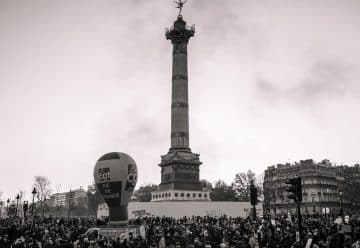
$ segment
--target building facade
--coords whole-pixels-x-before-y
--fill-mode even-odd
[[[331,164],[329,160],[324,160],[318,163],[310,159],[308,160],[302,160],[293,164],[287,163],[269,167],[265,170],[264,185],[264,211],[269,214],[295,213],[295,209],[296,205],[293,201],[288,199],[288,193],[286,190],[289,185],[285,183],[288,179],[298,176],[302,177],[302,196],[301,211],[304,213],[321,213],[325,214],[332,213],[339,213],[342,208],[345,212],[349,212],[357,206],[356,200],[352,196],[356,190],[359,191],[360,187],[349,186],[349,178],[353,178],[351,182],[360,182],[360,173],[358,165],[353,167],[343,166],[335,166]],[[348,191],[352,188],[353,192]]]
[[[342,201],[341,203],[348,212],[359,213],[360,203],[360,164],[355,164],[354,166],[350,166],[344,165],[336,166],[336,172],[338,176],[339,180],[339,188],[342,194]]]
[[[82,188],[78,189],[72,190],[68,192],[57,193],[50,196],[49,205],[51,208],[64,207],[68,207],[69,205],[76,206],[86,206],[87,202],[87,192],[83,189]]]

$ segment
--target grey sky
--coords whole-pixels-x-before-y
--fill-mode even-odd
[[[3,198],[12,197],[21,189],[30,195],[33,176],[40,175],[50,177],[54,187],[61,183],[61,191],[88,185],[92,182],[92,171],[97,158],[106,152],[117,151],[126,152],[134,158],[139,168],[139,184],[160,182],[160,156],[168,151],[170,140],[171,44],[164,38],[164,28],[172,25],[177,13],[172,0],[62,1],[35,0],[29,1],[0,0],[0,151],[0,189],[3,193]],[[360,90],[360,30],[360,1],[255,1],[225,0],[190,0],[184,8],[183,15],[188,24],[196,24],[196,32],[189,44],[190,144],[193,151],[201,154],[201,177],[213,181],[220,178],[230,182],[236,173],[250,169],[258,173],[271,164],[310,158],[317,160],[327,158],[334,162],[353,164],[359,162]]]

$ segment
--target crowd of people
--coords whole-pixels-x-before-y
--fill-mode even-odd
[[[271,247],[288,248],[292,247],[349,248],[360,248],[360,217],[351,216],[346,226],[337,223],[336,216],[312,215],[314,216],[303,216],[301,236],[298,232],[297,221],[286,216],[279,216],[273,220],[258,218],[255,222],[248,218],[214,217],[206,216],[202,217],[196,216],[178,219],[167,217],[148,216],[130,220],[128,224],[137,225],[144,225],[146,232],[146,237],[131,235],[126,239],[118,237],[113,238],[100,236],[91,237],[84,234],[88,229],[100,225],[96,219],[84,218],[54,218],[50,217],[30,219],[14,218],[0,219],[0,248],[23,248],[27,247],[40,248],[67,247],[82,248],[103,248],[107,247],[122,248],[141,248],[145,247],[174,248],[212,248]]]

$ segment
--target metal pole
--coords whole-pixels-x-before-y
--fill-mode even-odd
[[[299,235],[301,241],[302,239],[302,219],[300,206],[300,202],[297,202],[297,211],[298,219],[298,223]]]
[[[7,202],[7,217],[9,217],[9,207],[10,199],[8,199]]]
[[[18,204],[19,198],[19,194],[17,194],[16,199],[16,217],[18,217]]]
[[[256,206],[254,203],[253,208],[253,221],[256,221],[256,217],[257,219],[256,214]]]
[[[68,218],[70,218],[71,210],[71,188],[69,192],[68,208]]]
[[[254,184],[253,179],[250,184],[250,202],[253,206],[252,210],[253,212],[252,217],[254,222],[255,220],[256,222],[256,211],[257,195],[257,189]]]
[[[274,202],[274,214],[275,218],[277,213],[276,212],[276,194],[274,190],[273,194]]]
[[[23,212],[24,218],[25,219],[26,219],[26,215],[28,208],[28,201],[24,201],[23,206],[24,214]]]
[[[34,200],[35,194],[33,194],[32,205],[32,217],[34,217]]]
[[[45,209],[46,199],[45,197],[42,203],[42,219],[44,219],[45,215],[44,217],[45,213]]]

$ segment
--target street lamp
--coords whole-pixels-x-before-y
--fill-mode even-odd
[[[42,203],[42,217],[43,219],[45,215],[46,201],[47,200],[45,196],[44,199]]]
[[[23,210],[24,214],[23,212],[24,218],[25,220],[26,218],[26,213],[28,209],[28,201],[24,201],[23,204]]]
[[[16,199],[16,215],[18,218],[18,202],[20,198],[19,194],[17,194]]]
[[[33,197],[32,202],[32,217],[34,214],[34,198],[37,193],[36,189],[34,186],[32,193]]]
[[[7,202],[7,218],[9,215],[9,206],[10,200],[8,197]]]

